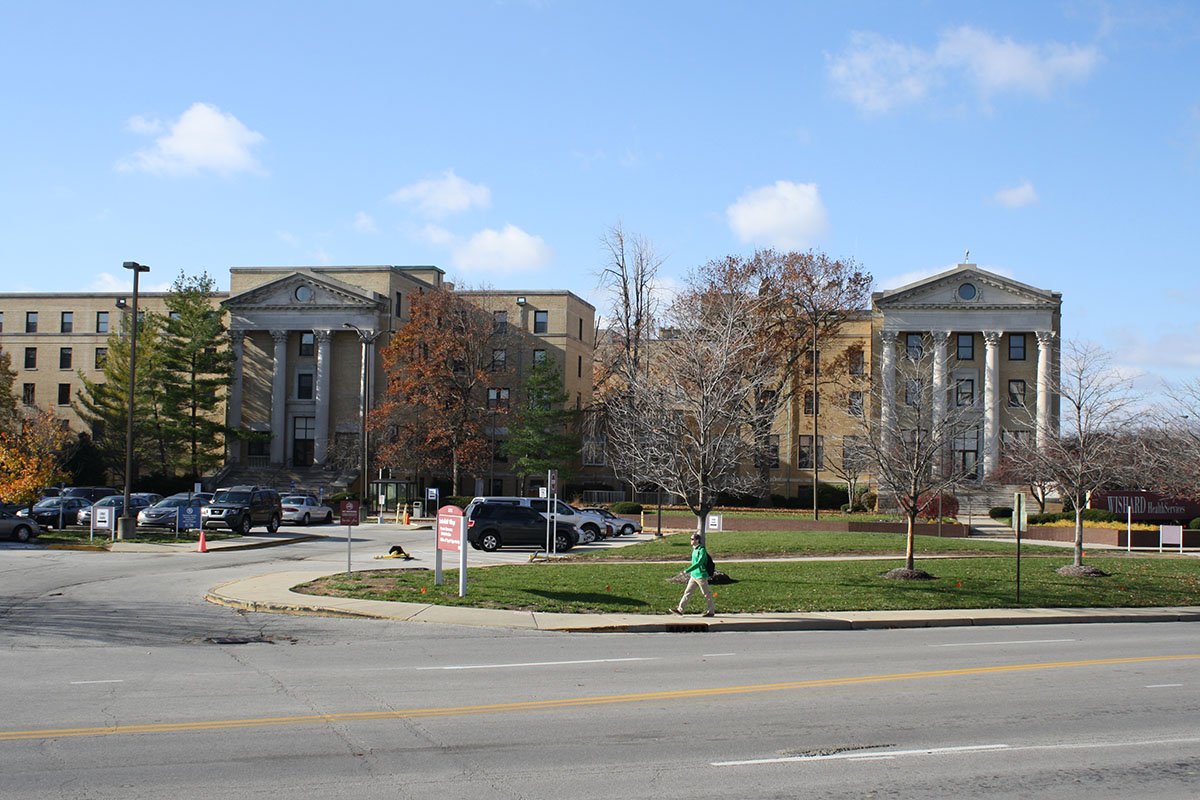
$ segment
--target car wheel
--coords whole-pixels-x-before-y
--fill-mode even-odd
[[[622,527],[620,531],[621,535],[630,535],[634,532],[634,528],[632,524],[627,524]]]
[[[311,521],[309,513],[306,512],[303,516],[302,521],[302,526],[308,526]]]
[[[266,527],[268,532],[269,533],[273,534],[277,532],[280,526],[281,519],[278,515],[272,515],[269,519]],[[307,517],[306,519],[306,525],[307,523]]]
[[[244,536],[249,534],[252,527],[252,522],[250,517],[248,514],[241,517],[237,528],[237,532]]]
[[[564,552],[570,550],[572,547],[571,537],[565,532],[556,532],[555,537],[555,544],[557,552]]]
[[[333,512],[329,511],[326,516],[324,520],[325,524],[333,524]]]
[[[482,534],[479,541],[479,548],[487,552],[492,552],[498,549],[501,545],[499,534],[489,531]]]
[[[32,529],[23,525],[15,527],[12,533],[17,541],[22,543],[29,542],[33,536]]]

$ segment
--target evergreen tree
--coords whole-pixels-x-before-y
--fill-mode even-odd
[[[7,352],[0,349],[0,432],[15,433],[19,425],[20,418],[18,402],[18,398],[15,393],[16,373],[13,369],[11,355]]]
[[[214,301],[216,283],[207,273],[190,277],[180,271],[166,300],[169,312],[162,335],[162,367],[168,376],[162,410],[165,439],[178,446],[180,468],[194,479],[222,463],[225,439],[229,432],[219,412],[222,391],[230,382],[234,358],[228,342],[220,308]]]
[[[501,449],[510,460],[516,473],[523,483],[527,476],[544,474],[551,469],[558,469],[560,485],[568,478],[572,467],[580,454],[580,438],[572,429],[575,413],[567,409],[568,395],[563,386],[562,376],[553,360],[548,358],[534,364],[527,377],[522,402],[513,410],[508,427],[508,437]]]

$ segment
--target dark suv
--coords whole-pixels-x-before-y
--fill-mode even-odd
[[[473,548],[491,552],[505,546],[530,546],[545,547],[548,522],[540,513],[528,507],[494,503],[472,502],[465,511],[467,522],[467,539]],[[569,550],[579,542],[578,529],[573,524],[558,522],[555,527],[555,550],[560,552]]]
[[[279,493],[274,489],[257,486],[235,486],[216,490],[211,503],[201,509],[203,528],[226,527],[245,536],[253,526],[264,525],[269,533],[275,533],[279,528],[282,517],[282,505]]]

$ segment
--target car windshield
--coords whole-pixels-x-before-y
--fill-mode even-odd
[[[287,496],[282,499],[282,503],[294,505],[305,505],[307,502],[307,498],[303,496]]]
[[[250,502],[250,493],[246,491],[222,491],[215,494],[213,502],[218,503],[243,504]]]
[[[45,498],[37,502],[34,507],[38,509],[57,508],[61,502],[60,498],[56,497],[52,498]]]
[[[122,505],[124,500],[123,496],[119,495],[116,495],[107,497],[97,502],[96,505],[103,506],[113,506]]]
[[[167,498],[154,504],[153,507],[158,508],[171,508],[184,506],[188,506],[188,500],[185,498]]]

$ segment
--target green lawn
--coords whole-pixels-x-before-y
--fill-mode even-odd
[[[917,565],[936,576],[936,580],[903,582],[882,578],[884,572],[904,564],[894,545],[903,546],[903,536],[846,534],[727,533],[711,533],[708,540],[720,568],[737,582],[714,587],[718,609],[724,613],[1018,607],[1015,601],[1015,561],[1011,543],[919,538]],[[678,536],[620,549],[620,560],[587,555],[554,562],[469,569],[467,598],[457,598],[457,570],[445,570],[443,586],[434,586],[430,569],[384,570],[332,576],[298,587],[297,591],[357,598],[542,611],[662,614],[678,601],[684,586],[668,581],[685,565],[690,548],[686,536]],[[1188,557],[1128,556],[1118,553],[1086,558],[1084,562],[1112,574],[1105,578],[1067,578],[1054,571],[1072,560],[1069,548],[1022,547],[1021,607],[1118,607],[1200,605],[1200,559]],[[734,558],[796,555],[879,554],[891,555],[883,560],[738,562]],[[921,559],[936,548],[959,557]],[[670,563],[629,563],[633,558]]]
[[[90,543],[102,545],[112,540],[110,532],[99,530],[95,533],[94,540],[90,539],[88,528],[68,528],[61,530],[44,530],[33,542],[43,545],[85,545]],[[183,532],[176,536],[173,532],[160,529],[140,529],[138,535],[129,541],[148,543],[197,543],[199,538],[198,532]],[[234,538],[239,535],[228,531],[206,531],[206,540],[211,541],[222,539]]]

